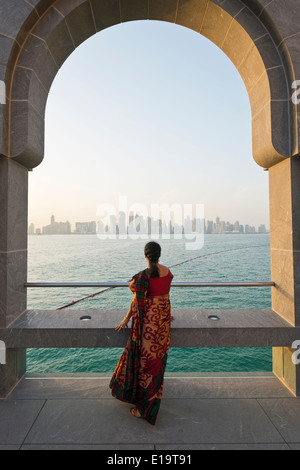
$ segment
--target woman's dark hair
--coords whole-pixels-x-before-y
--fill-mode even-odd
[[[161,254],[161,248],[159,244],[157,242],[151,241],[145,245],[144,252],[145,256],[149,259],[150,278],[155,278],[160,277],[158,267],[155,265],[157,264]]]

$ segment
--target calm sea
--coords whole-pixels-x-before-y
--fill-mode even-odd
[[[48,282],[61,281],[128,281],[132,275],[146,267],[145,259],[143,254],[144,240],[99,240],[96,235],[44,235],[40,236],[29,236],[29,256],[28,278],[29,282],[40,281]],[[270,259],[269,234],[221,234],[219,235],[206,235],[203,249],[196,251],[186,250],[185,240],[158,240],[162,247],[161,263],[170,266],[192,258],[193,260],[171,269],[174,275],[174,281],[226,282],[235,281],[263,281],[270,280]],[[170,348],[166,372],[227,372],[272,371],[272,348]],[[27,349],[27,372],[50,373],[64,372],[77,373],[90,372],[97,373],[112,372],[122,352],[119,348],[101,349]],[[259,309],[271,307],[271,288],[172,288],[171,293],[172,308],[198,309],[236,309],[255,308]],[[101,289],[79,289],[28,289],[28,309],[55,309]],[[132,298],[129,289],[121,288],[108,291],[92,299],[87,300],[71,307],[75,309],[128,309]],[[233,250],[215,254],[225,250]]]

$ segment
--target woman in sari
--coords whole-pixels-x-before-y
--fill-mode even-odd
[[[132,317],[132,324],[129,339],[112,377],[110,384],[113,396],[122,401],[134,404],[130,411],[132,415],[138,418],[145,418],[151,425],[155,424],[161,401],[163,389],[164,376],[170,341],[171,307],[169,296],[170,287],[173,276],[168,268],[158,263],[161,253],[161,246],[155,242],[150,242],[145,246],[144,253],[148,263],[148,268],[138,273],[133,277],[129,287],[134,294],[128,313],[123,320],[116,328],[118,332],[125,329]]]

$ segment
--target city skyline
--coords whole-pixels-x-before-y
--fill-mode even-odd
[[[172,235],[185,233],[195,233],[198,227],[203,227],[204,233],[209,234],[232,233],[266,233],[269,231],[265,224],[261,224],[258,226],[254,226],[247,224],[240,224],[238,220],[234,222],[223,220],[218,216],[214,220],[198,219],[189,216],[185,218],[183,224],[178,224],[172,219],[165,220],[160,218],[148,217],[144,218],[142,215],[130,213],[126,221],[124,213],[119,212],[118,217],[114,215],[109,216],[110,223],[105,224],[101,221],[87,221],[75,222],[73,231],[71,223],[68,220],[64,222],[57,222],[53,214],[50,219],[50,224],[42,227],[35,227],[34,223],[29,224],[28,231],[28,235],[39,234],[93,234],[100,233],[108,235],[114,233],[118,235],[122,232],[130,235],[130,230],[136,234],[142,233],[149,234],[154,233],[163,234],[163,233]]]

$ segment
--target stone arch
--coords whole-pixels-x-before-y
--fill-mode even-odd
[[[273,320],[284,319],[284,328],[275,331],[273,364],[274,372],[296,395],[300,397],[300,369],[290,361],[293,351],[288,338],[297,337],[300,320],[300,168],[299,135],[300,115],[300,28],[299,24],[300,1],[290,0],[1,0],[0,5],[0,233],[0,338],[10,338],[11,343],[7,350],[6,363],[0,369],[0,397],[6,397],[26,372],[26,348],[29,343],[19,338],[13,326],[19,321],[27,325],[26,293],[27,269],[27,208],[28,170],[38,165],[43,160],[44,146],[44,114],[47,97],[55,75],[65,60],[79,44],[103,29],[126,21],[141,20],[158,20],[171,22],[195,30],[215,43],[233,62],[244,81],[249,96],[252,114],[253,156],[258,164],[269,169],[271,268],[272,292],[272,306],[270,327]],[[43,348],[45,336],[49,338],[49,329],[41,330]],[[259,336],[262,329],[259,322]],[[265,346],[270,344],[268,337]]]
[[[18,0],[26,11],[16,30],[14,43],[11,48],[5,78],[8,92],[4,123],[2,154],[29,168],[35,167],[42,161],[44,152],[44,117],[47,98],[52,83],[57,72],[67,58],[82,42],[103,29],[123,22],[137,20],[157,20],[171,22],[191,29],[198,32],[216,44],[230,59],[239,71],[248,92],[252,115],[253,157],[260,166],[267,168],[298,153],[296,106],[291,99],[292,85],[295,79],[289,52],[279,31],[264,5],[271,2],[250,0],[67,0]],[[11,1],[12,8],[16,0]]]

